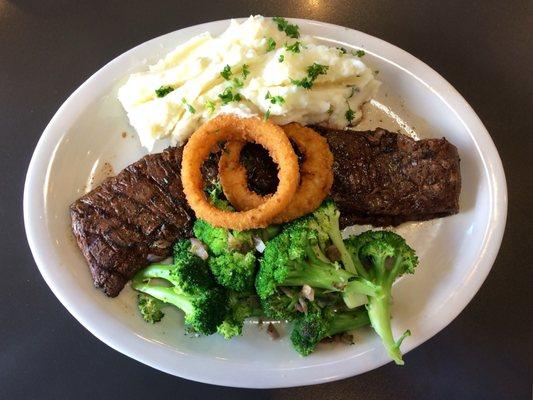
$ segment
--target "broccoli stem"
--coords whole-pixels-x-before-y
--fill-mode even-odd
[[[140,280],[144,280],[156,278],[164,279],[172,282],[171,272],[174,265],[166,264],[153,264],[141,270],[137,275],[136,279]]]
[[[336,315],[331,324],[328,330],[328,336],[334,335],[338,333],[355,330],[364,326],[369,325],[370,321],[367,312],[363,310],[357,310],[354,312],[350,312],[340,313]]]
[[[400,338],[399,340],[395,341],[392,333],[390,309],[390,288],[379,291],[377,295],[369,298],[369,302],[367,306],[368,315],[372,326],[376,332],[380,336],[389,356],[399,365],[403,365],[404,363],[400,349],[400,346],[404,338],[410,335],[410,331],[406,331]]]
[[[190,296],[184,295],[177,292],[174,288],[168,287],[157,286],[151,285],[147,283],[137,281],[133,281],[132,286],[135,290],[148,294],[157,299],[166,303],[172,304],[182,310],[186,315],[194,312],[194,307],[190,300]]]
[[[379,290],[380,290],[380,286],[378,286],[369,281],[360,278],[356,278],[349,281],[344,291],[345,295],[352,294],[361,294],[369,296],[376,296]]]
[[[346,270],[352,274],[357,275],[357,270],[353,260],[344,243],[343,239],[341,235],[339,223],[339,214],[337,213],[335,217],[331,218],[331,229],[327,231],[330,239],[339,252],[341,257],[341,260]]]
[[[303,264],[298,264],[295,268],[291,268],[287,276],[284,280],[282,286],[299,286],[308,285],[315,288],[319,288],[334,291],[342,291],[343,287],[348,284],[348,279],[353,276],[349,273],[341,269],[337,269],[330,264],[324,263],[316,258],[311,265]]]

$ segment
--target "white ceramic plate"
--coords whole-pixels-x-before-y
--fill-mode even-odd
[[[43,133],[29,166],[24,195],[24,218],[29,243],[40,272],[56,296],[75,318],[97,337],[118,351],[160,370],[189,379],[221,385],[245,387],[283,387],[326,382],[362,373],[389,362],[378,338],[369,330],[360,332],[356,346],[326,345],[307,358],[300,357],[291,348],[286,335],[275,343],[255,325],[246,325],[244,336],[228,342],[219,337],[192,338],[183,334],[179,313],[169,312],[162,322],[153,326],[145,323],[137,314],[132,291],[128,286],[117,299],[109,299],[93,287],[88,269],[69,230],[68,205],[103,177],[110,164],[115,172],[141,157],[144,153],[116,97],[117,88],[127,75],[144,67],[189,38],[204,31],[219,35],[228,25],[229,21],[219,21],[182,29],[149,41],[123,54],[102,68],[77,89],[60,108]],[[401,118],[406,124],[400,128],[423,137],[445,137],[457,146],[460,152],[463,185],[460,214],[440,220],[404,224],[398,230],[419,253],[421,264],[415,275],[402,278],[394,287],[393,324],[396,335],[409,327],[413,333],[402,345],[405,354],[437,333],[453,320],[474,296],[487,275],[499,249],[506,218],[507,199],[505,178],[500,159],[491,138],[473,110],[454,88],[428,66],[402,50],[377,38],[346,28],[314,21],[294,20],[303,31],[333,45],[365,48],[365,61],[379,71],[379,77],[384,83],[374,106],[387,105],[397,114],[396,119],[374,113],[363,121],[362,126],[395,125]]]

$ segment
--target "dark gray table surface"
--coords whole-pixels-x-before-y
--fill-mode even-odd
[[[533,82],[533,1],[397,1],[393,0],[329,1],[160,1],[59,1],[0,0],[0,266],[0,399],[98,399],[117,398],[250,399],[531,399],[532,367],[532,292],[531,229],[533,148],[532,144]],[[319,386],[263,391],[224,388],[191,382],[156,371],[112,350],[85,330],[56,299],[39,274],[25,239],[22,215],[23,182],[30,157],[44,127],[67,96],[101,66],[128,49],[158,35],[198,23],[258,13],[316,19],[358,29],[399,46],[433,67],[455,86],[477,112],[491,134],[502,157],[508,181],[510,203],[506,233],[496,263],[478,294],[457,319],[433,338],[407,355],[404,368],[390,364],[357,377]]]

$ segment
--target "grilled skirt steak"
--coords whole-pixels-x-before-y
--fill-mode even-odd
[[[313,128],[325,137],[334,156],[334,183],[330,194],[341,211],[341,227],[357,224],[371,224],[375,226],[394,226],[407,221],[425,220],[455,214],[459,209],[458,203],[461,183],[458,153],[456,147],[444,139],[427,139],[416,141],[407,136],[382,129],[362,132],[346,130],[337,130],[314,126]],[[254,144],[247,144],[243,149],[240,161],[247,167],[249,189],[263,195],[273,193],[277,186],[276,166],[262,147]]]
[[[346,226],[356,224],[371,224],[375,226],[394,226],[407,221],[418,221],[451,215],[459,212],[459,197],[461,185],[460,168],[460,160],[456,147],[444,139],[427,139],[416,141],[407,136],[378,129],[374,131],[360,132],[341,130],[332,130],[315,127],[327,140],[334,157],[334,182],[331,195],[341,211],[341,225]]]
[[[170,148],[159,154],[149,155],[129,166],[116,176],[107,179],[98,187],[73,203],[70,208],[72,228],[78,244],[89,265],[95,286],[102,288],[106,295],[113,297],[119,293],[127,281],[141,268],[148,265],[152,258],[169,256],[174,242],[180,238],[190,237],[194,214],[188,205],[183,193],[180,175],[182,148]]]
[[[169,148],[162,153],[145,156],[73,203],[70,208],[73,231],[79,246],[89,265],[95,285],[112,297],[117,296],[125,284],[139,269],[149,264],[153,257],[165,257],[171,254],[172,245],[177,239],[190,237],[194,215],[183,194],[180,175],[182,148]],[[334,160],[334,181],[331,196],[340,208],[342,226],[357,224],[372,224],[376,226],[396,225],[409,220],[425,220],[457,213],[461,182],[457,149],[444,139],[428,139],[416,141],[406,136],[381,129],[362,132],[314,128],[327,138]],[[256,144],[246,144],[240,159],[247,168],[249,188],[261,194],[273,193],[278,185],[277,169],[266,150]],[[213,182],[217,178],[218,155],[213,155],[204,163],[203,170],[206,181]]]

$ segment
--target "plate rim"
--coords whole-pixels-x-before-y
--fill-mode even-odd
[[[349,377],[373,370],[391,361],[387,358],[382,358],[370,367],[352,368],[336,375],[311,377],[306,374],[294,374],[289,378],[290,372],[297,369],[283,369],[284,374],[272,375],[265,379],[240,378],[237,382],[229,382],[227,374],[203,374],[204,371],[192,373],[190,369],[184,373],[160,364],[138,350],[130,348],[139,338],[134,334],[118,340],[105,333],[103,329],[90,322],[91,316],[84,315],[81,307],[69,301],[59,285],[54,281],[39,248],[35,222],[34,195],[43,192],[42,184],[39,190],[35,189],[35,182],[42,182],[46,184],[48,171],[44,174],[38,166],[47,166],[48,162],[42,157],[54,152],[46,150],[57,149],[57,142],[50,140],[50,131],[57,129],[56,125],[62,126],[64,110],[76,101],[77,95],[123,59],[136,52],[143,46],[150,46],[165,36],[188,30],[198,29],[207,30],[218,24],[228,24],[232,19],[224,19],[190,26],[150,39],[113,58],[81,84],[61,105],[45,128],[35,148],[28,169],[24,186],[23,209],[26,235],[33,257],[42,276],[54,294],[71,315],[96,337],[112,348],[134,359],[164,372],[187,379],[205,383],[246,388],[265,388],[288,387],[323,383]],[[507,215],[507,188],[505,175],[499,154],[490,135],[480,119],[472,108],[456,89],[437,72],[416,57],[396,46],[376,37],[357,30],[334,24],[305,19],[286,18],[291,21],[300,24],[337,30],[343,30],[357,34],[364,42],[370,40],[394,55],[397,60],[403,60],[402,64],[410,65],[409,70],[396,62],[375,53],[380,58],[407,72],[432,91],[460,120],[480,154],[483,165],[483,174],[487,173],[490,199],[489,222],[482,238],[482,255],[477,264],[477,269],[469,281],[469,291],[461,290],[462,297],[461,304],[448,314],[444,323],[440,323],[428,334],[415,344],[411,343],[405,347],[405,353],[419,346],[442,330],[456,318],[470,302],[478,291],[490,271],[499,251],[505,228]],[[246,371],[246,363],[232,363],[232,367]],[[460,107],[450,105],[448,100],[454,100]],[[72,115],[67,119],[74,121],[78,115]],[[435,84],[429,87],[428,80]],[[281,371],[273,368],[270,372]],[[233,18],[241,21],[246,18]],[[221,368],[225,364],[216,364]],[[473,129],[478,133],[474,136]],[[184,358],[189,356],[183,353]],[[416,69],[416,74],[411,70]]]

